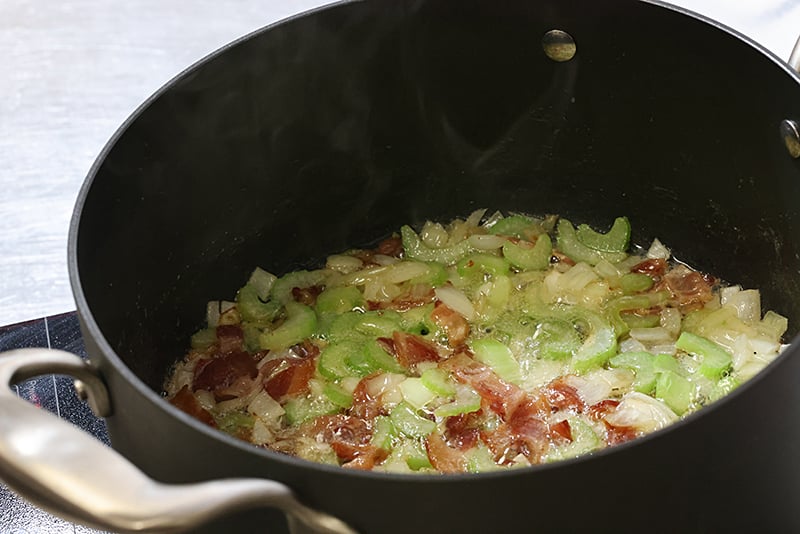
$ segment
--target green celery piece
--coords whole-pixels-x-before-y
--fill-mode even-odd
[[[694,392],[694,387],[691,382],[676,372],[665,370],[659,372],[656,384],[655,393],[655,397],[661,400],[666,404],[678,415],[683,415],[690,407],[693,400]]]
[[[253,323],[243,322],[241,326],[243,333],[245,347],[250,353],[258,352],[261,348],[260,341],[260,337],[262,333],[262,329],[257,324]]]
[[[444,284],[448,279],[448,274],[445,266],[441,263],[434,261],[428,261],[426,264],[428,268],[428,273],[411,279],[408,281],[413,284],[426,284],[435,288]]]
[[[715,401],[727,395],[742,383],[737,378],[732,375],[725,375],[715,385],[711,392],[708,394],[709,401]]]
[[[307,421],[323,415],[327,415],[339,412],[340,407],[326,398],[323,397],[312,399],[308,397],[291,398],[283,407],[285,411],[284,417],[287,423],[291,426],[297,426]]]
[[[424,371],[420,377],[421,383],[432,392],[443,397],[453,397],[457,391],[454,383],[446,372],[438,368],[432,368]]]
[[[434,431],[436,427],[436,423],[417,414],[416,410],[406,402],[400,402],[391,412],[389,416],[391,421],[398,430],[406,436],[414,438],[425,437]]]
[[[325,314],[341,314],[352,310],[363,305],[364,301],[361,291],[356,286],[343,286],[339,287],[331,287],[327,288],[320,293],[316,299],[315,308],[320,315]]]
[[[478,411],[481,407],[481,398],[479,394],[470,387],[462,384],[455,384],[455,401],[437,407],[434,411],[435,416],[441,418],[463,414]]]
[[[534,246],[530,248],[523,247],[518,244],[508,241],[502,246],[503,255],[513,266],[521,270],[544,270],[549,267],[552,254],[552,242],[550,238],[547,234],[541,234],[538,238]]]
[[[621,320],[627,325],[628,329],[639,328],[650,328],[659,326],[660,322],[660,315],[645,315],[641,316],[634,313],[621,313],[620,316]]]
[[[375,339],[366,341],[363,349],[367,359],[374,368],[375,371],[385,371],[395,373],[403,373],[404,369],[394,356],[387,352]]]
[[[558,223],[557,228],[557,246],[560,251],[576,262],[585,262],[591,265],[595,265],[599,262],[604,259],[613,264],[621,261],[628,257],[627,252],[609,252],[601,251],[591,248],[579,241],[572,223],[565,219],[561,219]]]
[[[699,372],[708,378],[714,380],[719,380],[730,367],[732,362],[732,357],[726,350],[716,343],[706,338],[687,332],[682,332],[675,344],[676,348],[702,357],[702,361],[699,370]]]
[[[567,418],[571,430],[572,440],[569,444],[555,448],[548,453],[547,458],[548,462],[552,461],[563,460],[583,455],[599,448],[602,443],[600,439],[589,424],[580,417],[575,416]]]
[[[410,226],[405,225],[401,227],[401,237],[406,258],[429,262],[433,261],[446,265],[451,265],[470,253],[473,249],[468,240],[463,240],[450,246],[439,248],[434,248],[426,246],[416,233]]]
[[[509,262],[504,258],[490,254],[484,253],[474,253],[458,261],[457,266],[457,271],[459,275],[463,277],[472,276],[482,276],[485,274],[490,274],[494,276],[504,276],[509,274],[510,270]]]
[[[371,440],[371,444],[376,447],[386,450],[392,450],[394,441],[399,437],[398,432],[391,420],[388,416],[378,416],[374,418],[373,428],[374,428]]]
[[[352,406],[353,398],[352,394],[351,394],[335,383],[330,382],[326,382],[323,387],[322,393],[328,400],[337,406],[344,409],[350,408]]]
[[[571,364],[572,369],[579,373],[585,372],[591,369],[602,365],[617,352],[617,338],[613,327],[597,313],[579,308],[575,308],[578,316],[587,324],[589,332],[583,343],[573,356]]]
[[[365,336],[373,338],[382,337],[391,337],[394,332],[402,329],[402,319],[399,313],[393,310],[378,310],[376,311],[370,311],[360,314],[361,320],[354,324],[354,329]]]
[[[474,354],[476,360],[490,367],[499,377],[508,382],[516,383],[520,381],[521,377],[521,370],[519,364],[508,347],[495,339],[486,337],[478,339],[472,342],[471,348]]]
[[[466,465],[466,471],[472,473],[478,473],[503,469],[503,467],[495,463],[492,453],[483,443],[479,442],[477,446],[470,449],[464,452],[464,456]]]
[[[324,333],[326,338],[332,342],[337,342],[350,339],[360,339],[365,336],[355,330],[355,325],[359,324],[362,320],[363,312],[357,311],[349,311],[336,316],[328,325]]]
[[[433,322],[431,315],[434,309],[434,304],[430,303],[423,306],[419,306],[400,312],[400,329],[405,332],[415,334],[428,339],[436,337],[440,331],[440,327]]]
[[[612,357],[609,361],[609,365],[616,368],[618,367],[630,369],[635,373],[635,378],[633,384],[634,389],[639,392],[647,394],[652,393],[656,385],[656,381],[657,377],[654,365],[654,356],[648,352],[625,352]]]
[[[620,337],[630,331],[630,327],[620,315],[622,311],[641,309],[645,309],[664,304],[670,296],[665,290],[660,292],[637,295],[628,295],[617,298],[610,301],[604,306],[608,317],[611,321],[617,336]]]
[[[534,225],[535,221],[528,217],[521,215],[511,215],[497,221],[489,230],[490,234],[512,236],[519,238],[526,238],[524,231]]]
[[[425,448],[419,440],[407,440],[402,450],[406,463],[411,470],[416,471],[423,469],[429,469],[433,467],[429,459]]]
[[[582,343],[581,336],[570,321],[560,317],[547,317],[536,320],[534,332],[530,338],[532,343],[532,349],[538,358],[548,360],[563,360],[569,358],[578,350]]]
[[[324,285],[327,280],[327,272],[324,270],[309,271],[305,270],[300,270],[285,274],[274,282],[270,290],[270,299],[285,305],[288,302],[293,301],[292,291],[295,287],[300,288],[306,288],[319,285]]]
[[[604,234],[597,232],[585,224],[579,225],[576,231],[576,237],[582,244],[590,248],[598,251],[615,253],[624,252],[628,249],[630,237],[631,229],[630,223],[626,217],[617,217],[610,230]]]
[[[300,342],[314,334],[316,330],[317,322],[317,316],[313,309],[297,302],[291,301],[286,303],[287,320],[282,324],[273,330],[263,333],[260,337],[260,344],[262,349],[271,350],[282,350]]]
[[[659,354],[653,357],[653,364],[655,372],[662,372],[669,371],[680,375],[684,375],[685,371],[675,357],[670,354]]]
[[[194,349],[204,349],[216,342],[216,328],[207,328],[198,331],[191,336],[191,347]]]
[[[271,300],[265,302],[261,300],[257,287],[251,284],[247,284],[241,288],[236,295],[237,309],[243,321],[262,324],[266,324],[272,321],[277,317],[283,307],[279,302]]]
[[[628,295],[629,294],[637,293],[649,290],[654,284],[653,279],[648,275],[641,273],[625,273],[620,279],[620,286],[624,294]]]
[[[324,377],[333,380],[337,380],[345,377],[354,375],[346,360],[352,354],[359,353],[362,349],[362,344],[354,340],[342,340],[328,345],[322,349],[318,362],[318,371]]]
[[[437,394],[425,386],[422,382],[421,378],[413,377],[409,377],[399,384],[399,388],[402,393],[404,400],[416,409],[421,409],[436,398]]]
[[[244,434],[249,435],[255,422],[255,418],[250,414],[237,411],[233,411],[214,418],[219,429],[228,434],[241,437]]]

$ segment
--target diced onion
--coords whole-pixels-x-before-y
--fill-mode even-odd
[[[477,249],[486,251],[499,249],[501,247],[506,243],[507,239],[502,236],[491,234],[474,234],[469,236],[468,240],[473,247]]]
[[[285,413],[284,408],[264,390],[263,390],[253,397],[247,407],[248,411],[261,420],[269,424],[275,424],[280,417]]]
[[[363,262],[358,257],[347,255],[332,255],[327,257],[326,268],[336,271],[343,274],[349,274],[357,271],[363,267]]]
[[[465,318],[470,321],[474,320],[476,316],[475,308],[471,302],[463,292],[450,285],[445,285],[435,289],[435,296],[447,306],[461,315]]]
[[[436,248],[440,248],[446,246],[449,238],[449,235],[446,229],[439,223],[428,221],[423,227],[419,235],[423,243],[429,247]]]
[[[628,388],[633,383],[634,375],[630,370],[621,368],[611,370],[601,369],[591,372],[583,376],[569,375],[564,379],[569,385],[575,388],[582,399],[588,405],[592,405],[613,396],[614,392]]]
[[[625,426],[633,427],[642,432],[651,432],[662,428],[678,420],[678,416],[663,402],[642,393],[634,391],[626,394],[614,411],[605,417],[605,421],[614,426],[626,427]]]
[[[675,337],[667,329],[660,327],[640,328],[632,328],[630,331],[630,336],[646,345],[674,341]]]
[[[663,259],[667,260],[670,256],[670,250],[665,246],[657,238],[653,240],[653,241],[646,254],[647,258],[654,259]]]

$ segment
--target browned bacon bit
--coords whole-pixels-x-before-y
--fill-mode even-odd
[[[567,383],[561,378],[557,378],[549,383],[544,389],[544,394],[550,406],[552,411],[568,410],[578,414],[586,408],[585,404],[578,393],[577,389]]]
[[[631,273],[636,273],[649,275],[657,281],[665,274],[667,266],[666,260],[662,258],[649,258],[637,264],[631,268]]]
[[[483,413],[480,409],[479,411],[447,417],[445,421],[445,438],[448,446],[463,450],[469,449],[477,445],[480,434],[481,424],[484,418]]]
[[[433,467],[440,472],[445,473],[456,473],[465,471],[464,455],[458,449],[450,447],[444,439],[437,433],[432,433],[426,438],[424,442],[428,457]]]
[[[370,422],[376,417],[382,413],[382,406],[380,400],[369,393],[368,385],[369,381],[380,374],[376,372],[361,379],[357,385],[353,392],[353,402],[348,414]]]
[[[619,404],[619,401],[611,399],[606,399],[595,404],[589,407],[586,414],[593,419],[598,421],[603,419],[606,416],[613,412]]]
[[[299,303],[309,306],[314,306],[317,298],[324,288],[318,285],[303,288],[296,287],[292,288],[292,295],[294,300]]]
[[[504,423],[500,425],[492,432],[481,431],[481,438],[493,454],[495,461],[500,464],[509,465],[520,453],[532,463],[539,463],[549,447],[547,424],[539,420],[531,419],[531,423],[521,428],[515,429],[509,424]]]
[[[214,392],[218,400],[227,396],[221,393],[228,389],[241,379],[251,382],[258,374],[256,363],[250,354],[244,352],[235,352],[209,360],[201,360],[197,365],[193,382],[193,391],[202,389]]]
[[[390,301],[367,301],[367,308],[371,311],[385,309],[389,309],[399,311],[404,311],[425,305],[434,301],[435,297],[434,289],[429,284],[414,284],[406,291]]]
[[[606,428],[606,441],[608,445],[614,445],[626,442],[636,438],[637,436],[636,430],[634,427],[626,426],[616,426],[610,425],[607,421],[603,421]]]
[[[655,286],[655,291],[667,289],[671,296],[671,303],[677,305],[684,312],[702,308],[704,304],[712,299],[712,285],[701,273],[692,270],[682,265],[679,265],[666,273],[660,282]]]
[[[323,442],[329,443],[339,458],[345,462],[350,462],[363,454],[369,454],[375,447],[369,444],[372,436],[372,429],[366,421],[360,418],[348,415],[336,414],[318,417],[314,420],[310,435]]]
[[[309,385],[309,381],[314,375],[316,368],[316,360],[313,358],[287,360],[288,367],[278,372],[269,378],[265,383],[264,388],[272,398],[278,400],[287,395],[296,395],[308,391]]]
[[[572,442],[573,439],[571,429],[569,422],[566,419],[554,424],[549,426],[549,435],[552,440],[557,442],[558,441]]]
[[[397,356],[394,340],[391,338],[384,337],[380,337],[376,339],[376,340],[379,345],[388,353],[395,357]]]
[[[405,367],[410,367],[418,363],[425,361],[439,361],[441,357],[433,344],[418,336],[400,331],[394,331],[392,339],[395,352],[399,363]]]
[[[383,255],[399,258],[403,252],[403,247],[401,238],[398,236],[392,236],[380,242],[376,248],[376,252]]]
[[[470,332],[469,323],[462,315],[450,308],[437,299],[433,312],[431,314],[431,318],[435,324],[444,329],[447,335],[449,346],[454,348],[463,345]]]
[[[292,352],[300,358],[312,358],[317,356],[320,354],[320,350],[318,346],[311,342],[311,341],[307,339],[302,342],[293,346],[292,347]]]
[[[439,365],[450,371],[457,380],[472,386],[485,402],[488,408],[505,419],[512,414],[517,405],[526,400],[527,396],[522,389],[501,379],[487,366],[471,358],[465,351],[461,351]]]
[[[170,401],[174,406],[191,416],[212,427],[217,426],[213,417],[210,412],[203,408],[198,400],[189,390],[188,386],[184,386]]]
[[[216,336],[220,354],[226,354],[234,352],[240,352],[244,350],[244,336],[243,331],[239,325],[220,325],[216,327]]]
[[[370,445],[360,449],[353,460],[342,464],[342,467],[363,470],[372,470],[376,464],[378,464],[387,458],[390,451]]]

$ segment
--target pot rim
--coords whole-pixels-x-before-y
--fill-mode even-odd
[[[77,256],[77,245],[81,215],[92,186],[107,158],[117,142],[150,106],[177,83],[233,48],[272,29],[317,13],[371,0],[339,0],[285,18],[248,33],[211,52],[184,69],[165,83],[137,107],[114,132],[93,162],[79,191],[70,222],[68,237],[67,260],[70,283],[81,322],[108,361],[138,393],[184,424],[212,439],[219,440],[244,452],[257,455],[267,460],[280,462],[293,468],[317,470],[343,476],[407,483],[452,483],[474,478],[485,479],[533,474],[601,459],[608,455],[624,453],[627,449],[644,445],[670,432],[677,431],[744,394],[794,354],[800,345],[800,334],[796,335],[777,358],[756,375],[722,398],[666,427],[630,441],[577,457],[528,467],[479,473],[467,473],[445,476],[438,474],[411,474],[389,473],[348,469],[309,461],[252,445],[206,425],[172,405],[142,381],[122,360],[106,339],[92,313],[82,287]],[[633,0],[667,10],[699,21],[755,49],[800,83],[800,75],[774,53],[740,32],[706,16],[659,0]]]

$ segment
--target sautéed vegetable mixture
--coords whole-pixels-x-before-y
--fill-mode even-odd
[[[193,335],[189,352],[173,369],[164,387],[171,403],[209,425],[251,443],[305,459],[352,468],[391,472],[480,472],[556,461],[596,451],[659,430],[721,397],[757,373],[779,354],[788,319],[769,310],[762,318],[759,291],[725,284],[672,259],[669,250],[656,239],[648,249],[630,253],[630,221],[620,216],[605,233],[552,216],[544,218],[479,211],[445,225],[428,221],[418,233],[408,225],[370,250],[352,250],[328,257],[324,269],[291,272],[278,277],[257,267],[232,302],[209,302],[206,328]]]

